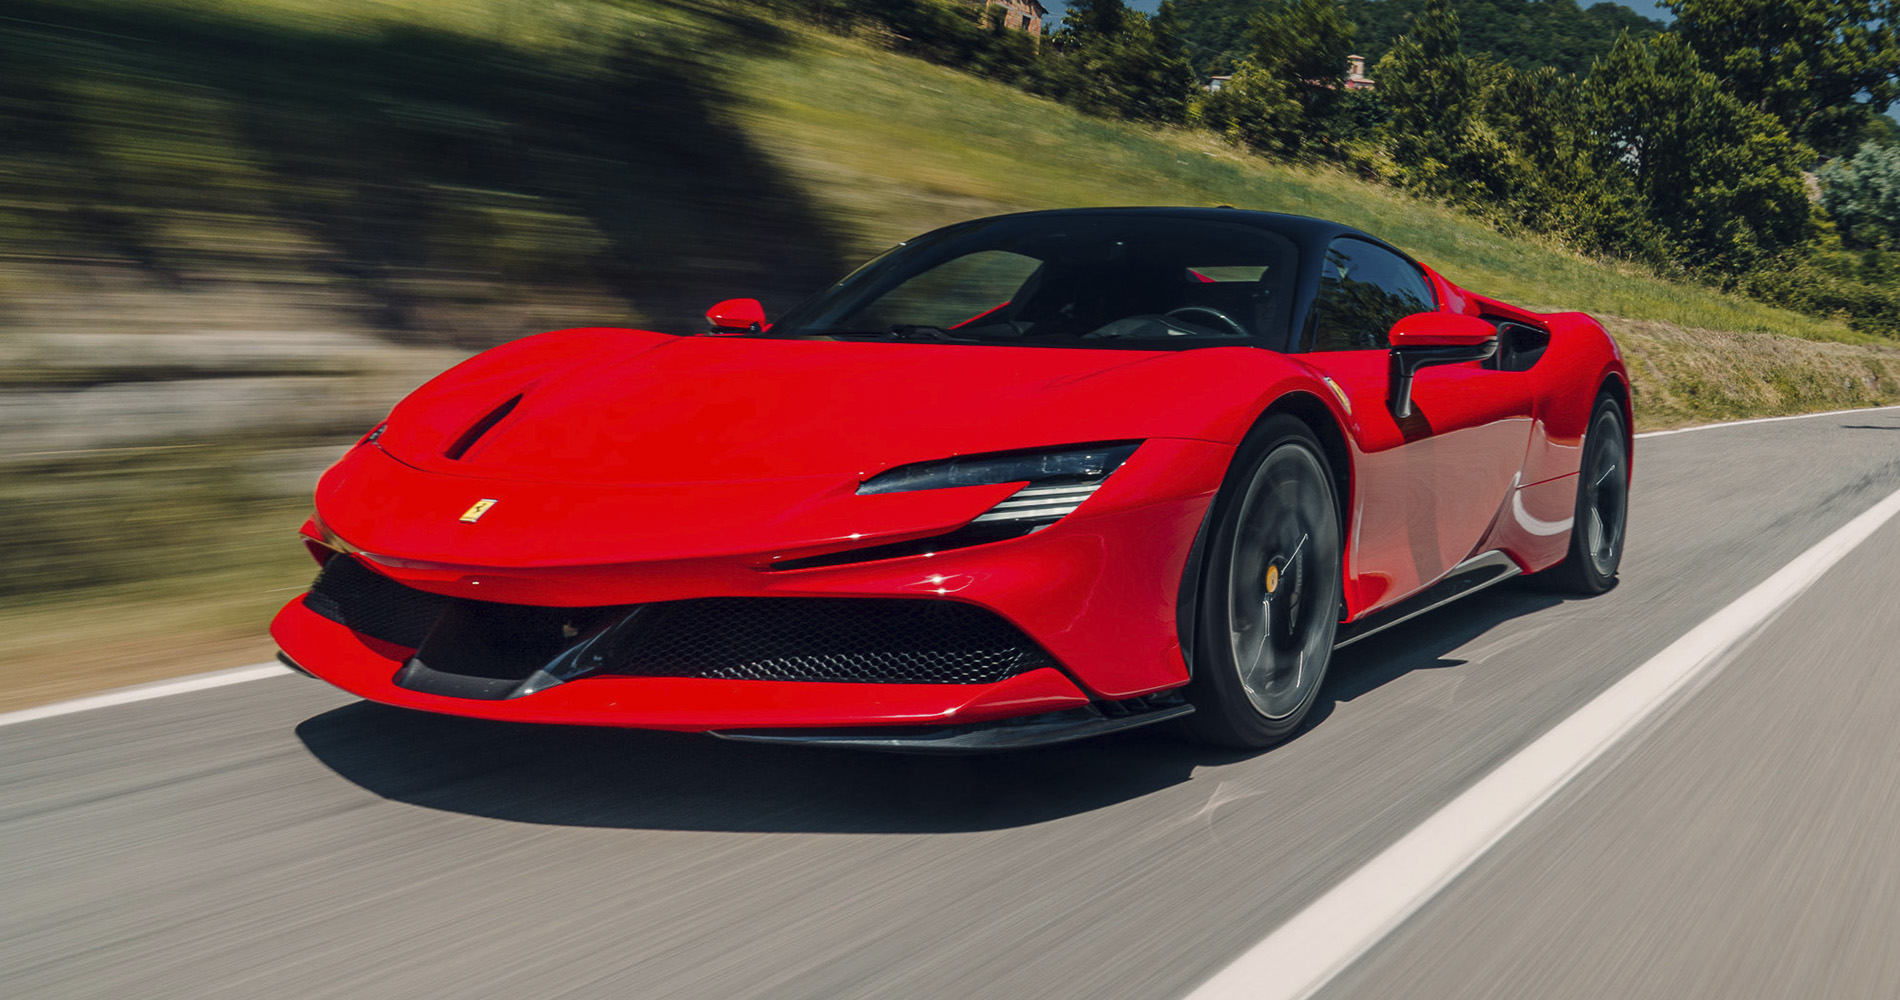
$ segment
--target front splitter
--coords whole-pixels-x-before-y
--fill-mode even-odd
[[[820,747],[924,755],[968,755],[1007,751],[1062,744],[1156,724],[1189,715],[1195,710],[1191,704],[1178,704],[1115,717],[1106,716],[1094,707],[974,725],[923,727],[885,727],[851,730],[713,730],[708,735],[739,742]]]

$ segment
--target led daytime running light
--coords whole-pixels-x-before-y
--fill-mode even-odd
[[[865,495],[1023,482],[1031,487],[1086,486],[1098,485],[1133,453],[1139,442],[1113,442],[1042,451],[969,456],[896,467],[862,482],[856,493]]]

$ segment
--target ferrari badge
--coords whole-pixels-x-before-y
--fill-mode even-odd
[[[459,520],[464,523],[475,523],[491,508],[499,501],[493,499],[480,499],[468,508],[461,516]]]

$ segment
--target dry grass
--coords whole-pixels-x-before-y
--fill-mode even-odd
[[[1888,346],[1807,341],[1780,335],[1684,328],[1651,320],[1611,318],[1604,321],[1623,349],[1631,371],[1639,429],[1646,430],[1733,419],[1794,414],[1900,403],[1900,351]]]
[[[129,593],[118,599],[99,597],[0,614],[0,630],[9,638],[0,650],[0,711],[24,708],[113,688],[217,668],[267,661],[276,649],[261,627],[273,610],[308,581],[292,576],[301,582],[278,588],[247,587],[224,590],[211,586],[200,596],[157,600]]]

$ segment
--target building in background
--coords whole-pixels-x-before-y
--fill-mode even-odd
[[[1366,58],[1362,55],[1355,54],[1347,56],[1348,71],[1345,85],[1347,90],[1375,90],[1375,81],[1366,73]]]
[[[1345,90],[1373,90],[1377,84],[1366,72],[1366,60],[1364,56],[1355,54],[1347,56],[1347,74],[1345,82]],[[1232,75],[1215,75],[1207,78],[1203,89],[1211,92],[1223,90],[1232,80]]]
[[[1005,28],[1025,31],[1032,35],[1041,36],[1048,8],[1036,0],[980,0],[989,16],[999,16],[988,8],[1001,8],[1000,14]]]

